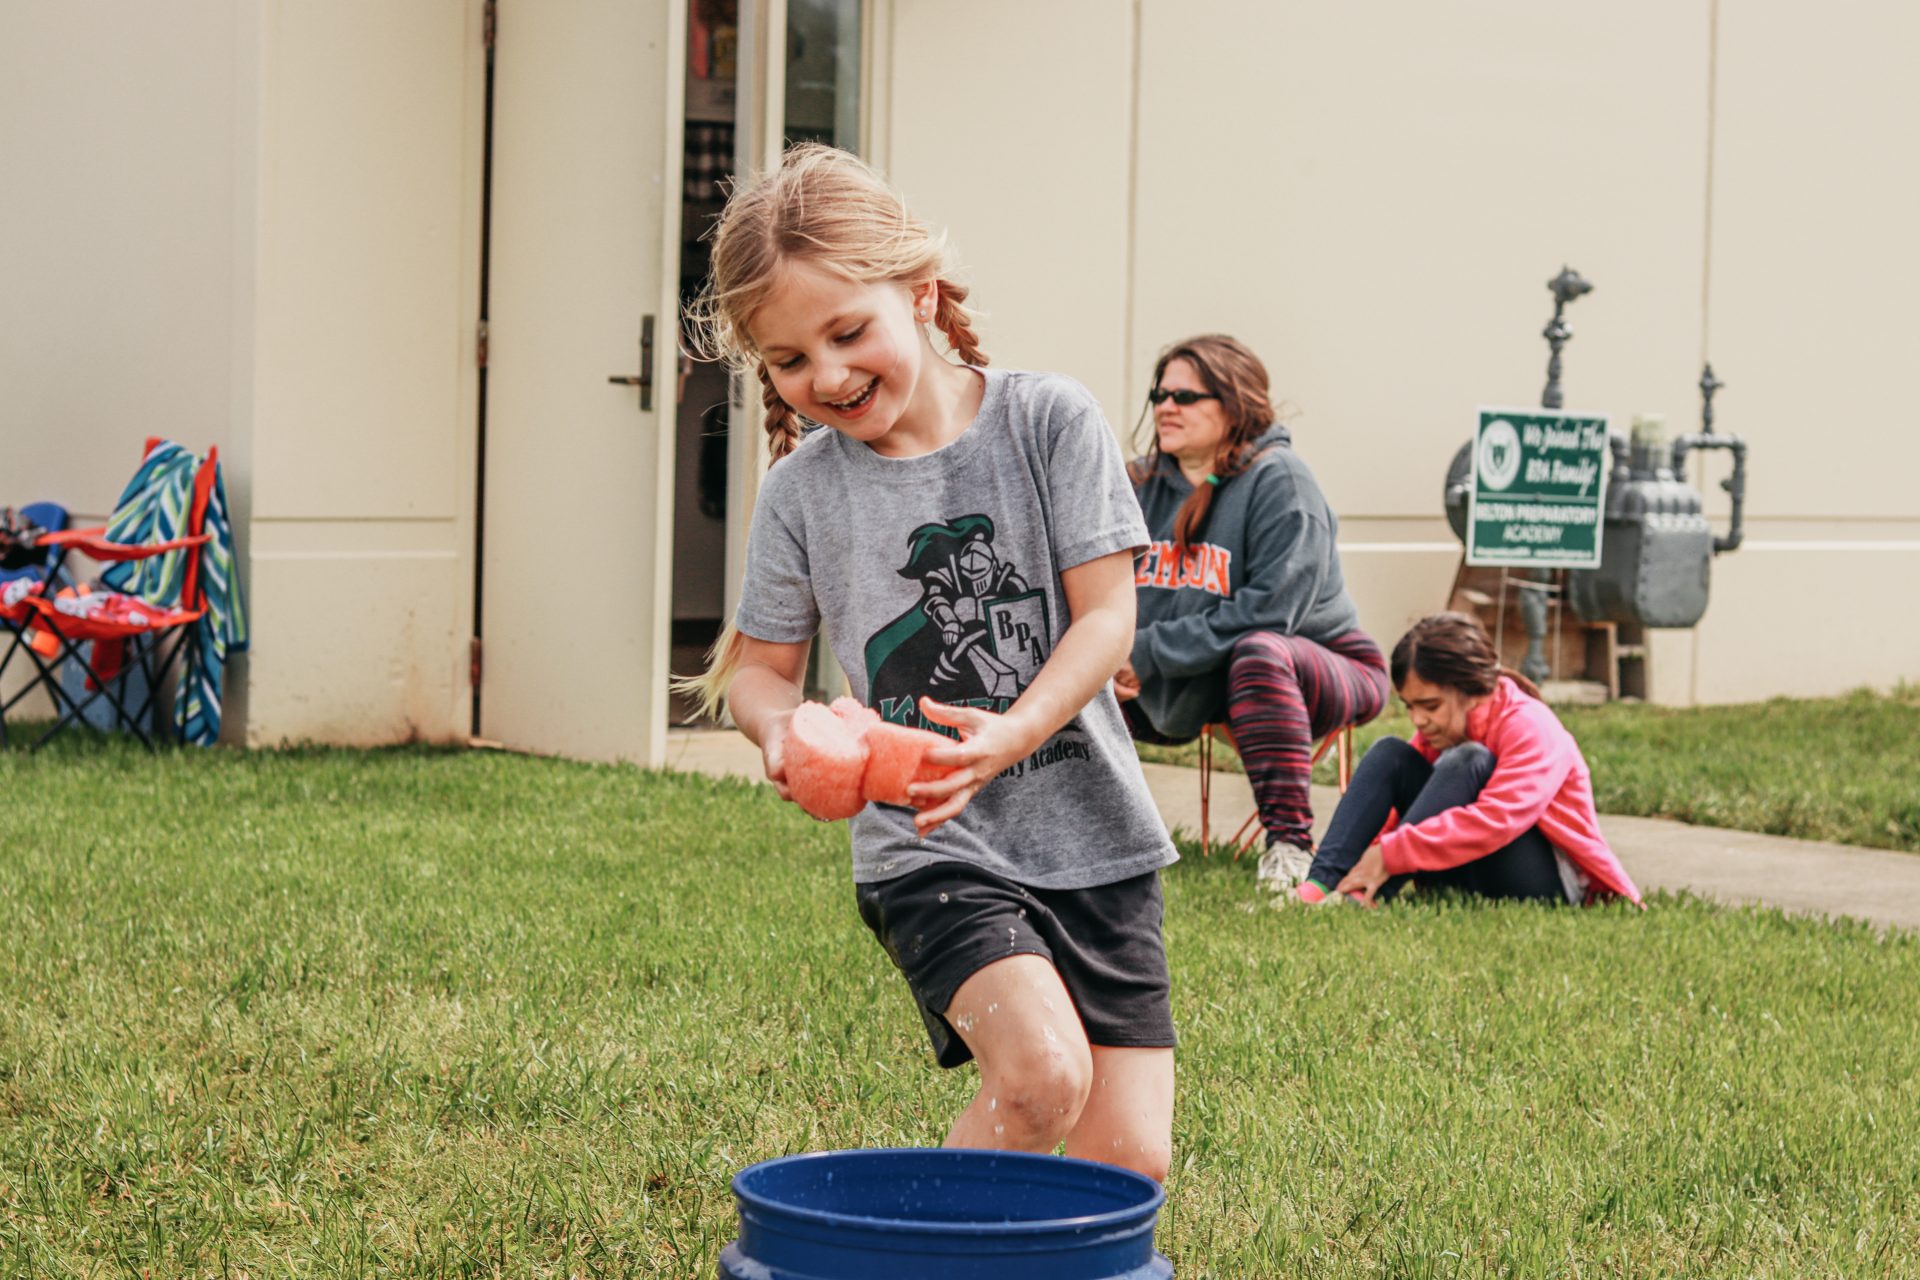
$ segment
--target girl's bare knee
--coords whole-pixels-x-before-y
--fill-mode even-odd
[[[1022,1146],[1051,1145],[1063,1140],[1077,1124],[1091,1090],[1091,1062],[1084,1056],[1049,1046],[1049,1051],[1031,1054],[983,1078],[983,1090],[989,1093],[991,1107],[1005,1115],[999,1122],[1007,1126],[1009,1137],[1017,1139]]]

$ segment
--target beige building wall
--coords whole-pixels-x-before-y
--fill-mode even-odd
[[[150,433],[221,450],[253,625],[254,650],[229,669],[225,736],[258,744],[301,739],[358,742],[464,735],[469,713],[465,658],[471,611],[480,177],[484,75],[479,0],[332,0],[325,5],[219,0],[81,5],[33,0],[9,7],[7,40],[0,42],[0,166],[8,175],[8,225],[0,243],[0,313],[10,340],[0,347],[0,429],[8,460],[8,501],[55,497],[94,521],[107,516]]]
[[[871,55],[881,62],[869,152],[925,220],[948,227],[979,316],[982,345],[997,366],[1068,372],[1090,387],[1112,417],[1128,407],[1125,369],[1132,38],[1127,6],[1110,0],[1054,0],[1037,5],[1008,0],[980,0],[964,13],[938,0],[872,0],[883,15]]]
[[[1460,552],[1440,513],[1443,476],[1482,404],[1537,404],[1545,378],[1548,278],[1568,262],[1597,284],[1573,309],[1565,381],[1568,407],[1626,418],[1641,408],[1688,412],[1699,360],[1708,34],[1705,6],[1646,0],[1586,10],[1509,1],[1472,7],[1396,4],[1391,22],[1366,6],[1151,1],[1143,6],[1134,396],[1144,395],[1156,347],[1193,331],[1232,331],[1264,356],[1305,456],[1342,520],[1343,565],[1366,628],[1387,645],[1415,618],[1444,606]]]
[[[1458,554],[1438,511],[1442,471],[1481,402],[1535,402],[1544,376],[1545,279],[1568,262],[1598,284],[1569,314],[1568,406],[1693,426],[1702,356],[1726,379],[1719,423],[1754,443],[1747,548],[1716,563],[1713,605],[1697,633],[1655,633],[1654,695],[1666,702],[1734,700],[1920,679],[1911,584],[1920,578],[1919,442],[1902,421],[1905,359],[1920,333],[1907,299],[1920,180],[1905,158],[1920,120],[1920,85],[1905,70],[1920,24],[1910,6],[1863,0],[1813,18],[1794,6],[1626,0],[1603,11],[1493,0],[1468,14],[1405,2],[1391,11],[1202,0],[980,0],[963,19],[938,0],[869,0],[868,149],[928,218],[951,226],[996,363],[1074,373],[1131,439],[1155,349],[1197,329],[1235,331],[1266,357],[1307,457],[1342,516],[1346,567],[1367,626],[1384,640],[1442,600]],[[13,501],[60,498],[86,518],[106,515],[149,433],[223,449],[256,641],[229,683],[229,735],[253,742],[460,737],[468,727],[467,644],[472,612],[483,93],[482,0],[106,3],[17,0],[0,51],[0,158],[10,188],[0,252],[0,421]]]
[[[200,451],[215,443],[230,455],[239,442],[234,423],[235,298],[245,265],[237,260],[242,109],[235,102],[243,76],[232,0],[185,0],[173,5],[74,5],[58,0],[9,4],[0,52],[0,172],[6,173],[5,224],[0,239],[0,330],[0,432],[4,432],[7,503],[54,498],[82,517],[104,518],[139,462],[146,435],[167,434]]]
[[[244,157],[250,114],[242,102],[253,77],[238,8],[231,0],[186,0],[165,6],[25,0],[8,6],[0,56],[0,173],[7,174],[0,242],[0,419],[0,504],[58,500],[81,525],[103,522],[138,465],[147,435],[168,436],[197,451],[220,446],[231,498],[244,510],[250,437],[235,404],[242,352],[242,299],[250,288],[250,266],[243,251],[249,207]],[[11,671],[5,693],[18,689],[18,671]]]
[[[1597,285],[1572,307],[1564,383],[1569,409],[1608,413],[1623,432],[1637,412],[1664,413],[1674,433],[1697,427],[1702,358],[1726,380],[1718,421],[1754,441],[1750,549],[1717,561],[1714,599],[1700,631],[1652,633],[1652,696],[1673,704],[1827,692],[1920,677],[1913,604],[1884,589],[1888,572],[1915,580],[1914,438],[1895,424],[1899,358],[1917,336],[1899,285],[1920,182],[1892,158],[1910,146],[1920,94],[1897,65],[1919,21],[1899,5],[1861,3],[1848,21],[1782,6],[1728,6],[1720,19],[1718,115],[1714,116],[1715,5],[1642,0],[1589,9],[1500,0],[1471,9],[1403,3],[1391,8],[1205,0],[975,6],[964,25],[933,0],[880,3],[876,156],[928,218],[948,224],[969,263],[996,362],[1070,371],[1095,390],[1120,434],[1132,440],[1156,349],[1194,331],[1231,331],[1264,355],[1297,439],[1342,520],[1343,564],[1365,624],[1384,643],[1445,601],[1460,552],[1440,513],[1443,473],[1482,404],[1536,404],[1545,379],[1549,276],[1570,263]],[[1856,488],[1838,459],[1809,468],[1801,423],[1837,418],[1890,465]],[[1777,635],[1793,614],[1770,586],[1792,582],[1830,618],[1856,619],[1804,642]],[[1824,545],[1838,537],[1894,547],[1863,554]],[[1795,94],[1778,93],[1785,65],[1794,66]],[[1713,318],[1707,315],[1711,205]],[[1818,27],[1811,58],[1793,52]],[[1863,38],[1878,52],[1848,61]]]
[[[1720,420],[1753,443],[1745,548],[1716,562],[1714,601],[1700,629],[1693,695],[1706,702],[1820,693],[1920,679],[1920,440],[1908,403],[1920,322],[1909,295],[1920,270],[1920,167],[1913,159],[1920,130],[1920,84],[1912,70],[1920,42],[1920,10],[1910,4],[1854,2],[1815,11],[1788,4],[1723,4],[1719,7],[1709,332],[1716,372],[1727,381]]]

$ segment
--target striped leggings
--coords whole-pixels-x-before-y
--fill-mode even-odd
[[[1384,708],[1389,690],[1387,663],[1378,646],[1363,631],[1355,630],[1322,644],[1302,637],[1254,631],[1236,641],[1229,662],[1227,722],[1254,793],[1269,845],[1280,841],[1305,849],[1312,849],[1311,764],[1313,742],[1343,725],[1369,722]],[[1155,740],[1142,715],[1129,714],[1129,722],[1141,740]]]
[[[1300,637],[1264,632],[1250,633],[1236,642],[1229,665],[1228,724],[1255,795],[1269,843],[1282,842],[1312,848],[1312,814],[1309,788],[1312,742],[1344,725],[1368,722],[1383,710],[1389,691],[1387,664],[1378,646],[1358,629],[1322,645]]]

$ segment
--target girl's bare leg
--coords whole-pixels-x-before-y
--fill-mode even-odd
[[[1014,955],[981,968],[962,984],[944,1015],[971,1049],[980,1067],[981,1087],[972,1101],[955,1121],[945,1141],[945,1146],[1051,1152],[1080,1122],[1093,1080],[1093,1057],[1075,1007],[1051,962],[1040,956]]]
[[[1077,1124],[1066,1138],[1066,1155],[1120,1165],[1164,1182],[1171,1163],[1171,1131],[1174,1091],[1174,1051],[1170,1048],[1133,1048],[1092,1045],[1090,1049],[1093,1083]]]

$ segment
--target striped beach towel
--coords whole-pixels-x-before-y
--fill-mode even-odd
[[[198,578],[207,604],[205,615],[191,625],[201,659],[190,682],[184,680],[174,699],[174,720],[187,742],[211,746],[219,737],[224,666],[229,655],[248,647],[248,629],[233,547],[231,520],[222,477],[217,467],[202,526],[211,540],[199,548],[176,550],[143,560],[111,564],[100,576],[107,586],[159,605],[190,609],[195,602],[182,600],[188,555],[199,554]],[[141,545],[184,536],[188,531],[195,477],[201,460],[180,445],[164,440],[152,448],[120,498],[105,530],[108,540]]]

